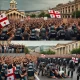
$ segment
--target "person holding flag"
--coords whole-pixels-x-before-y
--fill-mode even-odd
[[[15,80],[15,74],[14,73],[16,69],[16,67],[12,65],[12,62],[10,58],[9,58],[6,60],[8,65],[7,74],[6,73],[7,80]]]

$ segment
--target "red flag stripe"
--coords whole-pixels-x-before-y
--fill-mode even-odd
[[[8,20],[6,16],[5,18],[1,19],[0,22],[2,22],[6,20]]]
[[[3,27],[0,23],[0,28],[2,28]]]

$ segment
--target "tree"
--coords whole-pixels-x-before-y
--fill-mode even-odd
[[[45,18],[46,17],[50,18],[50,14],[45,14]]]
[[[41,51],[40,54],[49,54],[47,55],[51,54],[49,55],[54,54],[55,54],[55,52],[50,50],[50,49],[46,51]]]
[[[40,17],[44,17],[46,15],[44,14],[46,13],[42,12],[37,16]]]
[[[75,18],[75,14],[77,19],[78,18],[80,18],[80,11],[76,11],[72,13],[72,18]]]
[[[30,15],[30,17],[35,18],[36,16],[37,15],[34,14]]]
[[[24,49],[25,54],[29,54],[29,50],[26,46]]]
[[[76,48],[78,49],[73,49],[71,52],[71,54],[80,54],[80,48]]]

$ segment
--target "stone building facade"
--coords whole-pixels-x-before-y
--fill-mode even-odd
[[[56,48],[53,48],[53,51],[57,52],[55,53],[57,54],[61,55],[59,54],[63,55],[61,54],[70,54],[70,53],[72,50],[80,47],[80,41],[74,41],[66,44],[58,44],[54,47]]]
[[[72,13],[75,11],[80,11],[80,0],[75,0],[71,2],[70,0],[68,3],[64,4],[59,4],[55,7],[51,9],[56,10],[57,10],[61,12],[62,18],[72,18]]]
[[[25,12],[23,11],[18,10],[17,7],[17,2],[15,0],[11,0],[10,3],[10,9],[8,10],[0,10],[0,13],[5,13],[9,19],[23,19],[25,16]]]

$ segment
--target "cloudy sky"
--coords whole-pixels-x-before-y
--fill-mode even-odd
[[[32,10],[39,10],[48,9],[50,7],[54,7],[58,4],[61,3],[65,3],[69,1],[74,1],[72,0],[16,0],[18,4],[17,7],[18,9],[27,11]],[[9,9],[9,2],[12,0],[0,0],[0,9],[3,10]]]
[[[21,44],[22,46],[22,44],[26,46],[54,46],[58,44],[58,43],[63,44],[65,44],[73,41],[11,41],[12,44]]]

